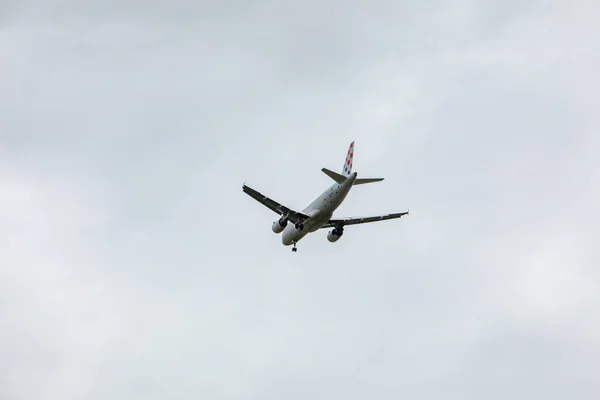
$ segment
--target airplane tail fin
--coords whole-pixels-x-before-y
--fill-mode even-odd
[[[354,147],[354,141],[350,144],[342,172],[343,176],[347,177],[351,175],[353,161]]]
[[[354,150],[354,140],[350,145],[346,158],[343,169],[341,174],[337,173],[326,168],[322,168],[322,172],[323,172],[339,184],[343,183],[352,173],[352,169]],[[354,181],[353,185],[358,185],[370,183],[377,182],[384,180],[384,178],[358,178]]]
[[[342,173],[342,177],[347,177],[351,175],[352,171],[353,160],[354,150],[354,146],[355,142],[353,141],[350,145],[347,155]],[[358,185],[376,182],[382,181],[385,178],[358,178],[354,181],[353,185]],[[338,179],[334,178],[333,176],[326,172],[329,176],[333,178],[336,182],[341,183]]]

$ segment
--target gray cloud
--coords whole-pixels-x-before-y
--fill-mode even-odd
[[[207,398],[222,399],[334,397],[357,398],[596,398],[598,391],[599,329],[598,218],[594,212],[600,196],[597,101],[599,57],[594,3],[473,2],[406,4],[380,1],[357,7],[334,1],[322,3],[238,2],[234,3],[44,2],[3,3],[0,36],[0,239],[0,397],[8,399],[123,398]],[[357,140],[355,166],[360,174],[386,176],[383,184],[355,188],[338,214],[348,216],[412,209],[408,219],[353,228],[333,246],[320,233],[306,239],[294,255],[269,231],[274,215],[240,192],[242,180],[291,207],[301,208],[329,184],[320,167],[339,168],[349,141]]]

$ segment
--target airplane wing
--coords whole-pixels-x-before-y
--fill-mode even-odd
[[[328,228],[367,223],[387,220],[392,219],[400,218],[405,215],[409,214],[408,210],[407,212],[389,214],[385,215],[369,217],[357,218],[333,219],[330,220],[325,224],[320,228]]]
[[[280,215],[287,215],[289,220],[293,223],[303,223],[310,217],[294,210],[284,206],[277,202],[265,196],[259,192],[243,184],[243,191],[250,196],[262,204],[276,213]]]

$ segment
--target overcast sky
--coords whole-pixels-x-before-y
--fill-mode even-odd
[[[346,1],[145,1],[5,0],[0,2],[0,398],[4,400],[124,399],[597,399],[600,394],[600,134],[600,38],[598,1],[372,1],[358,6]],[[349,143],[356,139],[354,169],[362,176],[385,176],[385,182],[355,188],[337,213],[341,218],[411,210],[404,219],[347,228],[340,242],[328,243],[325,229],[304,239],[293,254],[269,228],[277,216],[241,192],[243,182],[292,208],[301,209],[333,182],[319,169],[341,170]]]

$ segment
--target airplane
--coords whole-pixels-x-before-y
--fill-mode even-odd
[[[272,231],[277,234],[282,233],[282,245],[287,246],[293,245],[292,251],[297,253],[297,243],[308,234],[323,228],[334,228],[326,234],[328,241],[333,243],[340,239],[344,232],[344,226],[367,223],[399,218],[410,213],[409,211],[378,216],[358,218],[332,218],[334,212],[342,203],[353,186],[381,181],[385,178],[357,178],[357,173],[352,171],[354,151],[354,140],[349,147],[343,169],[341,174],[322,167],[322,171],[336,182],[303,210],[299,212],[285,206],[265,196],[259,192],[249,187],[244,183],[242,188],[244,192],[271,210],[280,215],[279,219],[273,222]]]

